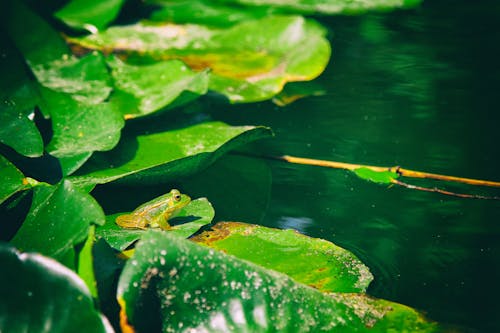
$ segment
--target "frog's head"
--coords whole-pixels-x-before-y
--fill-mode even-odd
[[[191,200],[191,199],[188,195],[184,194],[181,194],[180,191],[176,189],[172,189],[170,192],[171,197],[173,201],[173,203],[177,210],[187,205]]]

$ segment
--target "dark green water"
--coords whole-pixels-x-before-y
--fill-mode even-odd
[[[427,0],[420,9],[354,17],[318,18],[329,30],[333,50],[332,61],[317,82],[326,90],[326,95],[304,99],[284,108],[275,107],[271,102],[232,106],[216,99],[205,98],[193,109],[203,117],[220,120],[236,125],[264,125],[272,127],[276,136],[253,147],[254,154],[285,154],[363,164],[388,166],[397,165],[416,170],[500,181],[500,115],[500,28],[500,1],[447,1]],[[346,171],[299,165],[232,155],[224,158],[203,173],[172,184],[193,197],[207,196],[216,209],[216,220],[236,220],[283,228],[294,228],[308,235],[333,241],[358,255],[372,271],[375,278],[369,290],[371,295],[399,302],[419,309],[435,320],[461,327],[463,331],[500,332],[500,294],[500,201],[465,199],[395,187],[389,188],[360,180]],[[95,192],[100,202],[117,200],[104,206],[108,212],[123,210],[123,199],[132,198],[128,209],[166,191],[164,185],[149,189],[121,191],[124,196]],[[500,190],[456,186],[449,188],[456,191],[500,195]],[[423,183],[429,187],[443,184]]]
[[[211,104],[213,118],[233,124],[262,124],[274,128],[276,137],[259,145],[255,151],[267,154],[284,154],[376,165],[398,165],[417,170],[500,181],[499,133],[500,90],[500,1],[434,1],[430,0],[417,10],[368,15],[359,17],[319,18],[329,30],[333,49],[332,59],[326,71],[318,80],[327,91],[326,95],[302,100],[284,108],[277,108],[269,102],[238,107]],[[266,161],[271,175],[258,165],[240,166],[234,158],[217,164],[206,176],[222,172],[227,176],[231,165],[250,178],[239,183],[229,178],[220,182],[228,196],[250,201],[269,197],[268,207],[256,208],[262,215],[250,221],[281,228],[294,228],[309,235],[330,240],[354,252],[368,265],[376,277],[369,294],[403,303],[424,311],[432,319],[484,332],[500,331],[500,285],[500,201],[463,199],[399,188],[389,188],[365,182],[344,171]],[[253,219],[236,203],[227,205],[228,198],[213,199],[220,219]],[[476,190],[466,187],[454,187],[458,191]],[[478,191],[498,195],[499,191]]]

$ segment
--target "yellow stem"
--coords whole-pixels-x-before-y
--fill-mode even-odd
[[[276,156],[272,158],[285,161],[290,163],[310,165],[351,170],[357,169],[362,167],[370,169],[374,171],[381,172],[386,171],[395,172],[405,177],[418,178],[423,178],[455,182],[463,183],[472,185],[476,185],[494,187],[500,187],[500,182],[482,180],[451,176],[430,173],[411,170],[400,168],[399,166],[391,167],[385,167],[356,164],[346,163],[334,161],[323,160],[304,158],[286,155],[281,156]]]

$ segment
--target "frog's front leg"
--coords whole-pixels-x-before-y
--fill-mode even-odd
[[[158,220],[158,224],[162,230],[170,230],[172,228],[168,222],[168,217],[165,215],[161,215]]]
[[[117,225],[124,228],[139,229],[145,229],[148,224],[148,220],[145,218],[139,215],[131,214],[125,214],[117,217],[115,221],[116,221]]]

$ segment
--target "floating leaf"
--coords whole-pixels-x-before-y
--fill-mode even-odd
[[[326,90],[324,88],[314,81],[310,82],[303,82],[291,83],[287,84],[281,92],[272,99],[272,102],[279,106],[285,106],[290,104],[300,99],[312,96],[321,96],[326,94]]]
[[[0,332],[69,332],[77,330],[83,332],[114,332],[108,322],[94,307],[93,300],[82,280],[73,272],[52,259],[33,253],[20,253],[8,245],[0,244],[0,265],[2,269],[0,276],[0,293],[2,301],[0,303]]]
[[[174,219],[168,221],[172,226],[172,230],[164,231],[174,235],[185,238],[189,237],[197,231],[203,226],[209,224],[212,220],[215,214],[212,206],[208,200],[204,198],[200,198],[192,201],[179,212]],[[138,229],[127,229],[119,227],[115,221],[117,216],[124,214],[126,212],[107,216],[105,224],[97,229],[97,235],[107,241],[110,246],[118,250],[123,251],[133,243],[142,237],[145,231]]]
[[[180,59],[194,70],[211,69],[209,88],[225,95],[233,102],[248,102],[268,99],[280,91],[286,82],[310,80],[316,77],[324,70],[330,55],[330,46],[325,37],[325,29],[314,22],[299,16],[283,16],[265,18],[241,23],[226,30],[191,24],[184,25],[140,23],[128,26],[112,27],[101,33],[87,36],[83,38],[69,38],[70,42],[80,47],[127,54],[132,59],[152,60]]]
[[[4,202],[8,198],[15,193],[24,189],[28,187],[24,180],[24,175],[11,163],[7,160],[4,156],[0,155],[0,179],[2,180],[0,188],[0,203]]]
[[[119,282],[117,296],[122,308],[121,317],[122,330],[133,329],[138,332],[185,331],[221,332],[258,331],[302,332],[313,331],[344,332],[435,332],[438,325],[427,321],[413,309],[392,302],[375,300],[359,294],[326,294],[294,281],[286,275],[269,270],[214,250],[163,232],[148,231],[139,243],[133,256],[126,264]]]
[[[325,240],[311,238],[292,230],[282,230],[235,222],[221,222],[212,227],[212,230],[206,231],[196,236],[192,240],[210,247],[249,261],[266,268],[275,270],[288,275],[298,282],[306,284],[324,292],[364,292],[373,279],[372,275],[369,270],[358,258],[348,251],[337,246]]]
[[[42,185],[35,187],[33,201],[29,212],[23,224],[11,242],[22,251],[35,251],[62,261],[68,254],[73,252],[73,247],[84,240],[87,236],[90,223],[104,224],[104,214],[98,203],[88,194],[75,189],[70,181],[65,180],[54,186]]]
[[[30,157],[40,157],[43,153],[43,143],[41,135],[33,121],[29,119],[26,112],[20,112],[13,108],[6,108],[0,107],[0,142],[11,147],[20,154]]]
[[[40,133],[32,120],[35,106],[38,100],[38,95],[33,81],[30,80],[28,74],[25,69],[25,65],[12,44],[7,39],[5,35],[1,33],[0,38],[0,50],[2,50],[2,55],[0,58],[0,73],[2,73],[2,80],[0,80],[0,142],[9,146],[21,154],[30,157],[37,157],[43,155],[43,142]]]
[[[372,169],[365,167],[361,167],[353,170],[356,175],[362,179],[363,179],[377,183],[384,184],[389,184],[393,183],[393,180],[398,178],[399,174],[395,172],[391,171],[376,171]]]
[[[124,125],[124,121],[115,104],[109,102],[105,102],[98,104],[86,104],[76,101],[67,94],[57,92],[47,89],[41,89],[43,101],[40,107],[44,110],[49,110],[52,119],[54,134],[52,140],[46,148],[52,155],[58,157],[69,157],[73,159],[88,158],[86,155],[94,151],[109,150],[115,146],[119,140],[121,130]],[[73,165],[69,170],[75,169]]]
[[[279,9],[284,12],[294,13],[311,14],[317,13],[326,14],[349,14],[362,13],[371,10],[384,10],[403,7],[412,7],[422,2],[422,0],[217,0],[222,3],[237,4],[249,6],[267,6]]]
[[[46,21],[32,11],[21,1],[10,1],[2,7],[1,17],[7,31],[19,50],[24,56],[31,68],[46,64],[52,61],[62,59],[69,59],[71,53],[67,45],[61,37],[59,33],[53,29]]]
[[[244,21],[262,18],[273,14],[276,10],[272,7],[250,7],[242,10],[241,6],[231,6],[231,4],[216,3],[213,1],[193,0],[179,1],[154,0],[148,0],[146,2],[162,6],[151,14],[151,20],[156,21],[183,23],[191,23],[204,24],[209,26],[224,27],[230,26]]]
[[[71,98],[83,104],[98,104],[107,99],[111,91],[111,79],[106,67],[106,63],[102,54],[96,52],[87,55],[81,58],[72,57],[65,57],[58,59],[36,66],[31,67],[39,83],[45,87],[58,92],[62,92],[71,95]]]
[[[93,33],[105,27],[116,18],[123,4],[124,0],[109,0],[105,1],[97,0],[72,0],[57,12],[56,11],[55,16],[63,21],[67,25],[77,29],[86,30]]]
[[[92,250],[94,245],[95,239],[95,226],[91,225],[89,229],[88,235],[86,240],[83,246],[78,255],[77,272],[80,278],[84,281],[88,288],[92,296],[97,299],[98,296],[97,291],[97,285],[94,273],[93,263],[94,259]]]
[[[268,128],[248,126],[233,127],[220,122],[207,122],[191,126],[148,135],[140,135],[136,137],[125,137],[116,148],[107,153],[102,153],[92,158],[79,170],[79,174],[71,177],[74,183],[81,187],[91,184],[103,184],[123,178],[126,182],[157,183],[187,175],[197,172],[209,165],[221,155],[230,150],[241,145],[261,138],[268,137],[272,134]]]
[[[185,64],[178,60],[162,61],[150,65],[136,66],[127,64],[115,57],[111,57],[108,61],[108,63],[112,69],[112,73],[117,91],[114,93],[125,94],[125,99],[137,104],[136,108],[124,108],[126,119],[149,114],[159,110],[167,106],[173,102],[184,92],[190,92],[193,96],[197,96],[205,94],[208,88],[208,77],[206,72],[192,72]]]

